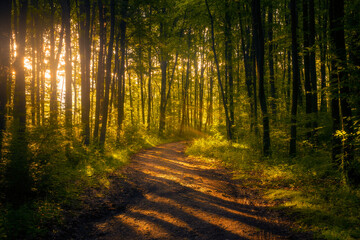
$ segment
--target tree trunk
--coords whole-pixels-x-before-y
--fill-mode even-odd
[[[276,118],[276,107],[277,109],[276,102],[276,89],[275,84],[274,63],[274,57],[273,53],[274,49],[273,38],[273,10],[272,1],[269,2],[268,20],[269,28],[268,33],[269,49],[268,53],[269,59],[269,70],[270,76],[271,98],[270,107],[271,105],[273,119],[275,122]]]
[[[27,0],[20,0],[19,5],[20,11],[18,25],[18,32],[16,37],[17,41],[16,42],[17,48],[16,50],[17,54],[14,67],[15,67],[16,76],[15,81],[14,101],[13,118],[13,131],[12,140],[10,146],[10,161],[7,167],[6,177],[8,185],[7,194],[7,200],[16,207],[28,201],[31,189],[31,180],[29,172],[29,163],[27,157],[27,151],[28,149],[26,137],[26,104],[25,81],[24,61],[25,51],[26,30],[27,26],[26,22],[27,18],[28,2]]]
[[[51,84],[50,97],[50,124],[56,126],[57,126],[58,111],[57,94],[57,81],[56,76],[55,55],[55,28],[54,30],[55,21],[54,23],[55,8],[53,0],[49,0],[50,8],[51,8],[50,21],[50,74],[50,79]]]
[[[346,53],[344,27],[344,0],[330,0],[329,8],[330,22],[330,30],[331,48],[333,56],[331,63],[331,85],[333,97],[332,102],[333,132],[333,149],[332,153],[333,161],[339,164],[343,171],[346,180],[351,184],[359,184],[360,180],[354,164],[354,159],[353,134],[354,132],[352,118],[352,111],[348,99],[350,93],[349,84],[349,79],[347,73]],[[336,134],[340,130],[346,132],[346,137],[342,139]],[[340,109],[339,106],[339,99],[340,101]]]
[[[89,125],[90,103],[90,61],[91,45],[89,37],[90,25],[90,0],[80,0],[80,21],[79,46],[80,50],[81,72],[81,117],[82,133],[83,143],[87,146],[90,142],[90,129]]]
[[[120,64],[119,81],[118,86],[118,105],[119,103],[118,110],[118,132],[120,132],[122,127],[122,123],[124,118],[124,114],[125,86],[125,65],[126,45],[125,47],[126,39],[126,24],[125,17],[126,19],[128,0],[123,0],[122,3],[121,7],[120,34],[120,53],[121,57]]]
[[[0,160],[2,156],[2,147],[3,133],[6,128],[6,120],[7,90],[8,90],[7,85],[8,80],[10,76],[10,49],[11,27],[11,0],[5,0],[0,2],[0,23],[1,21],[0,28]]]
[[[304,79],[306,106],[306,115],[307,113],[306,125],[307,131],[306,136],[307,134],[307,139],[311,139],[312,135],[311,126],[311,120],[312,106],[313,103],[312,94],[311,78],[310,71],[310,48],[309,35],[310,37],[309,30],[309,1],[303,1],[303,42],[304,50],[303,48],[304,62]]]
[[[225,111],[226,122],[227,136],[228,140],[232,140],[233,137],[232,132],[230,117],[229,116],[227,103],[223,86],[221,79],[220,72],[220,68],[219,63],[216,52],[215,45],[214,26],[214,20],[209,7],[208,2],[209,1],[205,0],[206,5],[210,20],[211,28],[212,49],[214,54],[214,58],[217,70],[218,83],[220,88],[220,92],[222,99],[223,106]]]
[[[299,94],[298,93],[300,89],[299,84],[300,73],[299,72],[299,64],[298,47],[297,32],[298,24],[297,7],[296,0],[291,0],[290,4],[291,12],[291,23],[292,45],[292,54],[293,76],[293,87],[291,113],[291,131],[290,148],[289,153],[291,157],[295,157],[296,155],[297,128],[297,116],[298,98]]]
[[[72,72],[71,49],[71,36],[70,13],[70,0],[67,0],[63,2],[63,25],[65,29],[65,82],[66,88],[65,86],[66,91],[65,96],[65,125],[69,130],[72,126]]]
[[[111,15],[110,20],[111,24],[110,31],[110,37],[109,41],[107,57],[106,62],[106,66],[105,85],[105,89],[104,102],[102,116],[102,122],[100,134],[100,145],[103,146],[105,142],[106,133],[108,116],[109,102],[109,94],[111,79],[111,71],[112,59],[113,51],[115,24],[115,0],[111,0]]]
[[[160,53],[160,58],[161,80],[160,101],[160,108],[159,129],[159,135],[162,136],[165,129],[165,123],[166,101],[166,94],[167,72],[167,52],[165,49],[167,38],[167,25],[164,19],[160,24],[160,39],[162,47],[161,46]],[[165,8],[162,9],[162,14],[165,15]]]
[[[269,119],[267,110],[267,106],[265,93],[264,86],[264,40],[262,24],[260,4],[260,0],[252,0],[252,6],[253,26],[255,45],[257,68],[258,75],[259,79],[259,97],[260,105],[263,117],[263,152],[264,156],[268,156],[271,154],[270,145],[270,134]]]
[[[101,109],[103,101],[104,87],[104,51],[105,39],[105,35],[104,14],[105,16],[102,0],[98,0],[99,20],[100,29],[99,32],[100,43],[99,44],[98,67],[98,71],[96,85],[96,96],[95,117],[94,130],[93,134],[94,142],[98,142],[99,132],[99,126],[101,119]]]

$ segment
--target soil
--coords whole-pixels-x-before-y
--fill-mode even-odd
[[[195,157],[187,157],[184,152],[187,142],[178,142],[165,144],[151,149],[145,150],[133,156],[131,162],[125,169],[121,170],[125,178],[114,177],[111,182],[111,191],[106,195],[99,194],[98,190],[94,189],[89,191],[89,196],[97,195],[98,197],[85,199],[88,203],[88,211],[70,225],[72,226],[58,235],[59,239],[97,239],[110,240],[122,239],[126,240],[175,239],[207,240],[260,239],[313,239],[310,233],[296,233],[291,230],[295,225],[279,212],[268,209],[275,204],[262,199],[258,190],[252,189],[241,182],[232,179],[231,172],[225,169],[218,162],[210,163]]]

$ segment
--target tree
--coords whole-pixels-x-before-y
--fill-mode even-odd
[[[297,4],[296,0],[291,0],[290,4],[291,14],[291,25],[292,47],[292,65],[293,71],[292,94],[291,117],[291,131],[290,148],[289,153],[291,157],[295,157],[296,155],[297,128],[297,116],[299,84],[300,75],[299,68],[298,44],[297,32],[298,24],[297,8]]]
[[[332,97],[331,104],[333,124],[333,134],[332,159],[342,169],[347,181],[353,184],[359,184],[359,175],[354,167],[353,132],[352,111],[348,99],[350,94],[349,85],[349,80],[347,72],[347,63],[344,28],[344,0],[330,0],[329,5],[330,31],[330,35],[331,49],[333,56],[331,60],[331,67],[330,82],[332,90]],[[341,138],[339,132],[344,131],[345,137]]]
[[[82,131],[83,141],[86,146],[90,143],[90,128],[89,124],[90,104],[90,63],[91,55],[90,57],[91,49],[91,43],[89,38],[90,24],[90,0],[80,0],[79,11],[80,9],[80,13],[79,44],[80,55],[81,67],[81,117]]]
[[[260,5],[260,0],[252,0],[252,17],[254,40],[256,54],[257,72],[259,80],[259,97],[260,105],[263,117],[263,152],[264,156],[268,156],[271,154],[270,145],[270,134],[269,117],[268,115],[266,99],[264,87],[264,40],[262,24]]]
[[[30,196],[31,186],[31,181],[29,173],[29,165],[27,153],[28,149],[26,137],[26,105],[25,82],[24,60],[27,23],[28,1],[26,0],[21,0],[19,3],[20,12],[18,21],[16,21],[18,31],[16,35],[17,53],[15,65],[14,65],[16,74],[14,96],[13,123],[12,129],[13,133],[10,149],[11,159],[7,167],[6,178],[8,186],[7,191],[7,198],[10,203],[17,207],[26,202]]]
[[[0,160],[2,156],[1,152],[2,152],[3,133],[6,128],[6,116],[7,94],[7,82],[10,75],[10,47],[11,25],[11,0],[4,0],[6,1],[1,1],[0,6],[0,20],[2,24],[0,24]]]
[[[98,139],[99,133],[99,127],[101,115],[101,107],[103,103],[104,85],[104,57],[105,33],[106,29],[105,28],[105,22],[104,17],[105,13],[105,9],[103,8],[103,4],[102,0],[98,0],[99,23],[100,26],[99,31],[99,36],[100,40],[99,44],[98,63],[98,71],[96,83],[96,95],[95,118],[94,129],[93,138],[95,143]]]
[[[210,10],[209,5],[207,0],[205,0],[206,6],[210,20],[211,30],[211,44],[214,56],[215,64],[216,64],[218,83],[220,88],[220,92],[222,99],[223,106],[225,111],[226,125],[227,133],[227,137],[230,141],[233,137],[233,133],[232,133],[230,117],[229,116],[227,103],[226,99],[223,85],[221,80],[219,63],[216,52],[215,44],[214,25],[214,20]]]
[[[72,74],[71,51],[71,36],[70,13],[70,0],[66,0],[62,2],[63,14],[63,25],[65,29],[65,69],[66,81],[65,86],[66,84],[65,105],[65,125],[67,128],[71,128],[72,124],[72,86],[71,88],[72,80]]]
[[[110,31],[110,36],[106,61],[106,68],[105,85],[105,89],[104,102],[102,116],[102,122],[100,136],[100,145],[103,146],[105,142],[107,123],[108,118],[109,98],[109,91],[111,79],[111,68],[112,64],[113,48],[114,41],[115,23],[115,0],[111,0],[110,8],[111,14],[110,20],[111,24]]]

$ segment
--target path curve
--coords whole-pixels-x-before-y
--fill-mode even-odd
[[[95,223],[96,239],[112,240],[121,239],[137,240],[162,239],[200,239],[222,240],[243,239],[299,239],[288,230],[288,223],[266,208],[266,202],[255,200],[253,193],[246,191],[236,182],[230,179],[231,174],[219,165],[208,163],[197,158],[185,156],[184,151],[187,142],[178,142],[165,144],[151,149],[145,150],[133,156],[132,161],[124,171],[128,181],[139,189],[142,195],[129,204],[125,210]]]

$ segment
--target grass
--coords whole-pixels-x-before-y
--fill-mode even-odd
[[[260,153],[253,149],[258,149],[254,140],[248,137],[244,142],[239,139],[238,143],[231,143],[218,135],[214,137],[203,138],[195,140],[187,150],[187,154],[191,155],[220,160],[226,167],[232,169],[234,178],[243,180],[244,184],[262,190],[265,198],[279,202],[277,208],[285,209],[304,231],[313,231],[316,237],[328,239],[360,239],[360,189],[347,187],[341,184],[341,176],[331,163],[329,155],[326,151],[318,150],[310,153],[303,150],[296,159],[289,159],[283,151],[279,150],[270,158],[262,158]]]
[[[4,195],[0,193],[0,239],[41,239],[48,235],[50,230],[64,223],[64,209],[80,209],[82,205],[82,197],[85,193],[86,189],[93,188],[108,189],[110,184],[110,176],[122,177],[118,170],[128,163],[131,155],[142,149],[151,147],[177,139],[172,135],[167,139],[158,137],[156,133],[147,131],[141,127],[126,126],[124,131],[120,133],[120,141],[116,140],[115,133],[109,134],[104,150],[95,145],[84,146],[76,133],[79,129],[75,126],[73,136],[69,136],[64,128],[55,129],[42,127],[31,129],[27,138],[29,143],[29,154],[30,172],[32,180],[32,198],[20,207],[14,208],[11,203],[7,202]],[[0,179],[4,179],[6,160],[6,154],[0,167]],[[6,182],[0,182],[1,188],[6,188]]]

